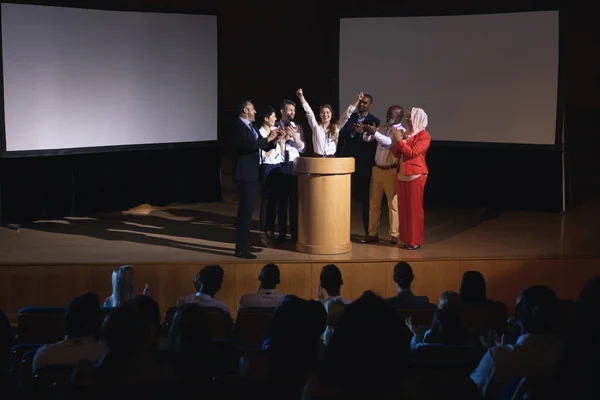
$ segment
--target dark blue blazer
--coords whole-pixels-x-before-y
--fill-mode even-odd
[[[259,150],[263,150],[267,151],[276,147],[276,140],[268,142],[266,138],[261,137],[259,133],[259,139],[254,139],[254,134],[244,122],[238,118],[232,123],[232,133],[231,137],[233,146],[234,163],[233,176],[233,181],[259,181],[259,160],[260,154]]]
[[[362,138],[362,134],[356,134],[353,138],[349,135],[352,133],[354,124],[356,124],[359,116],[358,113],[353,113],[341,130],[340,130],[336,155],[339,157],[354,157],[356,173],[359,174],[365,173],[370,175],[370,171],[375,162],[374,160],[377,147],[377,141],[365,142]],[[371,125],[374,123],[378,127],[380,124],[380,120],[369,112],[362,124]]]

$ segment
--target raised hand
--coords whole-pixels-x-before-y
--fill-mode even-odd
[[[402,140],[403,140],[403,131],[395,127],[392,128],[392,133],[398,142]]]
[[[266,139],[270,142],[280,137],[282,133],[281,130],[281,128],[277,128],[272,130],[271,131],[268,135]]]
[[[325,298],[323,293],[323,289],[320,283],[319,282],[317,289],[317,295],[318,299],[323,299]]]
[[[372,125],[365,125],[365,131],[366,131],[368,135],[373,135],[377,131],[377,127],[374,122]]]
[[[304,96],[303,95],[303,91],[300,87],[296,92],[296,94],[301,100]]]
[[[294,138],[297,136],[298,127],[287,126],[285,128],[285,132],[287,136]]]
[[[353,128],[354,133],[358,134],[362,134],[364,131],[364,125],[361,123],[358,123],[354,124],[354,130]]]

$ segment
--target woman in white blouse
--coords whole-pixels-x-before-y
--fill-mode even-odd
[[[308,121],[313,133],[313,150],[316,157],[334,157],[336,152],[340,129],[345,125],[360,101],[364,96],[363,92],[359,92],[351,105],[340,116],[337,122],[333,122],[334,113],[331,105],[325,104],[320,106],[320,123],[318,123],[312,110],[308,103],[304,97],[302,89],[298,89],[296,93],[306,113]]]

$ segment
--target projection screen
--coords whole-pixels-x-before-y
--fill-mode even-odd
[[[556,134],[559,50],[559,11],[543,11],[519,13],[452,16],[381,18],[341,18],[340,23],[339,64],[339,100],[341,109],[351,102],[357,91],[362,90],[374,97],[373,113],[383,121],[389,105],[399,104],[407,110],[411,107],[421,107],[428,113],[431,140],[469,142],[554,145]]]
[[[213,15],[111,11],[2,3],[1,8],[5,133],[6,153],[28,151],[101,148],[116,146],[171,144],[217,140],[217,17]]]

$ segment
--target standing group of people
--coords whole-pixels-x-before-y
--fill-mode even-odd
[[[360,92],[336,121],[332,105],[324,104],[319,107],[319,122],[301,90],[296,92],[312,131],[313,157],[355,157],[357,170],[353,175],[353,195],[360,200],[365,232],[364,243],[378,242],[381,208],[384,194],[388,202],[390,226],[388,239],[391,244],[412,250],[419,248],[423,242],[424,219],[423,196],[428,170],[425,158],[431,139],[427,131],[428,117],[422,108],[412,108],[406,116],[406,128],[402,125],[404,110],[399,104],[388,107],[385,124],[369,112],[373,102],[373,96]],[[274,225],[277,217],[279,229],[278,243],[285,242],[289,209],[290,231],[293,241],[297,240],[298,227],[297,202],[297,179],[293,171],[293,161],[305,151],[304,134],[301,126],[294,123],[296,104],[290,100],[284,100],[280,107],[281,117],[278,121],[273,107],[266,107],[256,122],[256,111],[251,101],[244,101],[240,107],[233,134],[235,162],[233,177],[240,197],[237,218],[235,256],[252,260],[257,257],[251,253],[263,250],[250,245],[250,227],[257,190],[261,188],[260,226],[263,244],[268,248],[274,239]],[[255,122],[260,124],[259,130],[254,127]]]

